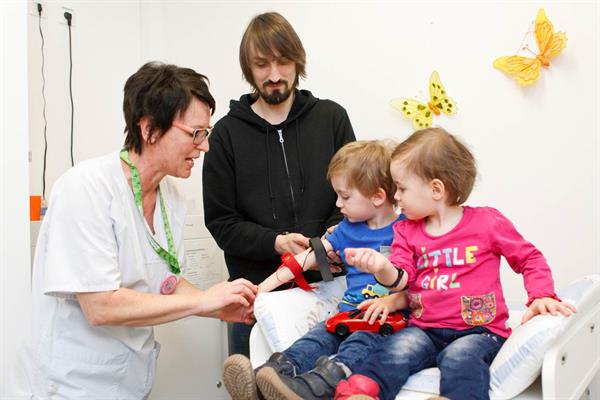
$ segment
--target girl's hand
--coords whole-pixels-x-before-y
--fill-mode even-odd
[[[521,323],[522,325],[538,314],[545,315],[549,314],[556,315],[559,313],[567,317],[576,312],[576,309],[573,305],[548,297],[540,298],[534,300],[527,309],[522,318]]]
[[[381,315],[380,323],[383,324],[386,320],[390,312],[393,311],[393,299],[390,298],[390,296],[384,296],[384,297],[366,300],[359,304],[357,308],[362,309],[366,309],[363,320],[368,321],[369,325],[373,325]]]
[[[388,267],[394,268],[387,258],[375,250],[370,248],[345,248],[345,255],[347,263],[354,266],[361,271],[373,274],[376,274],[383,271]]]

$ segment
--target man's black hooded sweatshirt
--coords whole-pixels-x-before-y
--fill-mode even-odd
[[[335,152],[345,144],[356,139],[346,111],[335,102],[315,98],[308,90],[296,90],[294,101],[287,120],[274,127],[251,110],[252,95],[243,95],[239,101],[231,100],[229,113],[217,122],[210,137],[210,151],[204,156],[203,175],[203,192],[205,224],[224,253],[231,280],[243,277],[257,284],[271,274],[280,263],[280,259],[274,248],[276,235],[287,232],[297,232],[309,237],[321,236],[329,226],[336,224],[342,217],[335,205],[336,197],[326,177],[328,163]]]

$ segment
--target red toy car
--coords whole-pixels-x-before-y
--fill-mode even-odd
[[[389,314],[385,322],[381,324],[379,319],[371,325],[367,321],[363,319],[366,310],[357,309],[352,311],[340,312],[327,320],[325,325],[328,332],[343,336],[355,331],[364,331],[377,332],[384,336],[390,335],[397,331],[406,327],[407,323],[406,318],[400,313],[395,312]]]

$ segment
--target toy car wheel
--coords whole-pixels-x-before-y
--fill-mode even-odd
[[[366,299],[370,299],[372,297],[368,294],[366,293],[362,296]]]
[[[379,330],[380,335],[385,336],[386,336],[390,335],[394,333],[392,326],[386,323],[381,326]]]
[[[349,327],[345,324],[338,324],[335,328],[335,333],[340,336],[346,336],[349,332]]]

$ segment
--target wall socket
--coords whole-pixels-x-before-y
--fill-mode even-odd
[[[46,2],[32,0],[28,0],[28,14],[37,18],[39,17],[37,6],[39,4],[41,4],[42,8],[41,18],[43,19],[47,19],[48,17],[48,6]]]
[[[65,13],[67,12],[71,14],[71,26],[72,28],[76,26],[76,20],[74,10],[63,6],[64,7],[59,7],[61,8],[56,11],[58,12],[57,17],[60,24],[64,25],[68,25],[67,20],[65,17]]]

